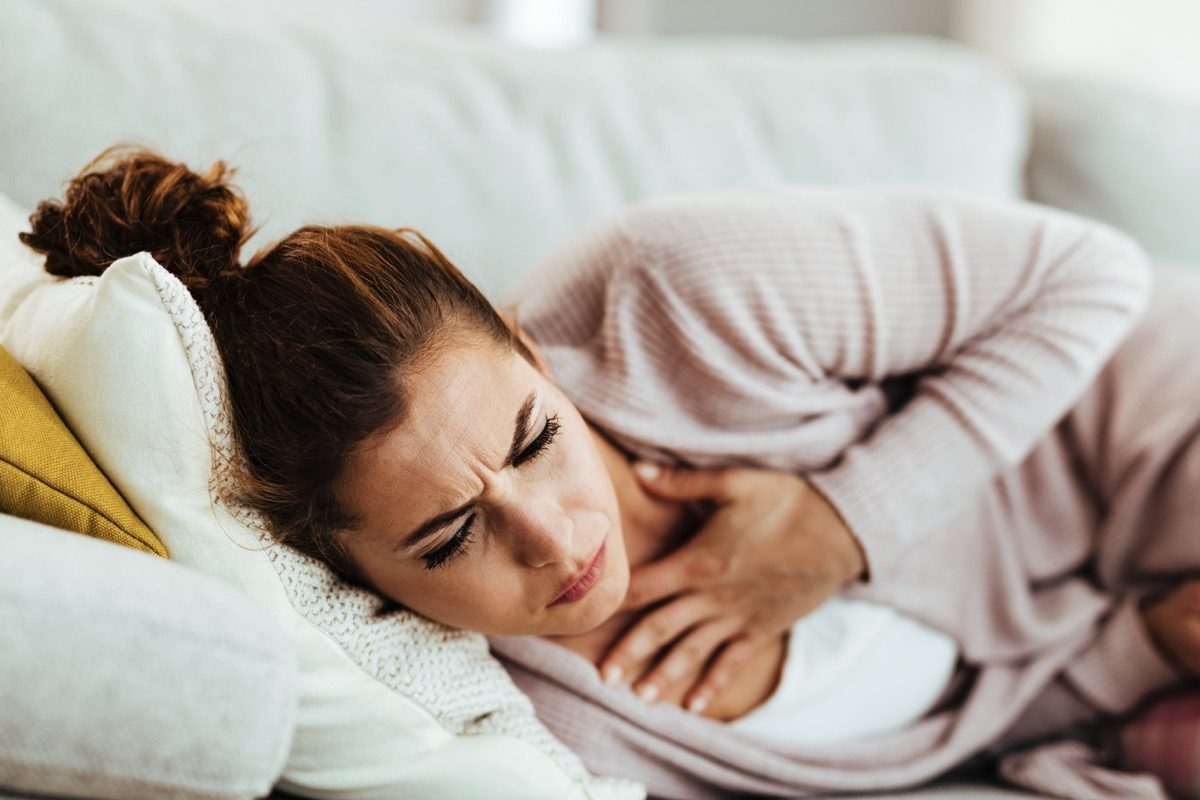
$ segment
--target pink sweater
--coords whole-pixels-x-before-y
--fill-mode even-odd
[[[963,658],[957,694],[911,727],[865,742],[828,748],[767,746],[714,722],[603,687],[589,662],[545,640],[496,638],[492,645],[547,724],[597,772],[639,778],[658,796],[703,798],[740,790],[782,795],[896,787],[924,782],[990,748],[1015,745],[1099,716],[1124,714],[1149,693],[1179,680],[1141,628],[1136,600],[1200,563],[1200,549],[1190,544],[1200,466],[1172,479],[1167,471],[1200,433],[1200,379],[1185,332],[1156,341],[1147,323],[1111,358],[1146,308],[1152,280],[1144,255],[1130,239],[1096,223],[1032,204],[991,201],[938,191],[797,188],[716,193],[642,204],[576,237],[542,263],[516,295],[519,320],[544,350],[556,379],[588,419],[638,455],[695,465],[754,464],[803,472],[838,508],[866,550],[871,577],[844,594],[885,603],[957,638]],[[1048,746],[1004,759],[1002,772],[1018,784],[1083,798],[1158,797],[1154,785],[1104,770],[1097,752]],[[1154,325],[1188,326],[1200,301],[1200,282],[1183,280],[1184,289],[1154,300]]]

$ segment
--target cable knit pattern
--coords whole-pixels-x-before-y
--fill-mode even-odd
[[[623,792],[620,796],[643,797],[642,791],[631,782],[589,776],[579,759],[538,721],[531,704],[489,652],[485,636],[453,629],[402,609],[376,617],[383,600],[371,592],[344,584],[323,564],[291,548],[273,542],[261,514],[246,506],[226,499],[232,497],[234,467],[241,456],[234,445],[223,371],[212,333],[188,290],[179,280],[150,259],[141,260],[181,338],[192,373],[214,455],[210,493],[213,500],[225,506],[237,521],[257,536],[297,612],[332,638],[361,669],[424,708],[447,730],[457,735],[502,734],[520,739],[549,755],[572,779]]]

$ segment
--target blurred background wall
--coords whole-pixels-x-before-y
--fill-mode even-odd
[[[1043,72],[1081,74],[1127,81],[1169,93],[1200,98],[1200,2],[1194,0],[957,0],[951,34],[1015,67]]]
[[[527,44],[554,47],[580,43],[601,34],[628,35],[768,35],[802,38],[889,33],[925,34],[962,41],[1017,69],[1056,74],[1081,74],[1120,80],[1177,95],[1200,96],[1200,0],[345,0],[337,6],[363,5],[389,24],[475,26]],[[292,8],[324,0],[257,0]],[[237,0],[236,7],[244,8],[249,0]]]
[[[736,0],[596,0],[598,26],[603,30],[619,33],[691,34],[733,33],[740,34],[762,34],[809,38],[836,35],[855,35],[889,32],[949,35],[950,9],[955,0]]]

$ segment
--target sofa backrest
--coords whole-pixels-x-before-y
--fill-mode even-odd
[[[1085,77],[1034,75],[1026,79],[1034,121],[1028,187],[1030,199],[1102,220],[1132,235],[1154,258],[1200,268],[1200,98],[1178,97],[1140,87]]]
[[[655,195],[728,186],[788,182],[845,183],[937,183],[999,196],[1019,195],[1028,134],[1024,97],[1010,77],[962,48],[934,39],[887,38],[808,43],[761,40],[608,40],[567,52],[524,49],[465,32],[408,32],[394,20],[262,15],[231,15],[225,6],[159,0],[8,0],[0,36],[0,189],[26,207],[60,191],[64,182],[103,148],[119,140],[147,143],[199,166],[221,157],[236,163],[262,229],[255,245],[309,221],[349,221],[414,226],[426,233],[494,296],[508,286],[517,271],[566,235],[629,202]]]

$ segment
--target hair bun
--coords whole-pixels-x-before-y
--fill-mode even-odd
[[[228,181],[234,172],[219,160],[202,175],[146,149],[110,148],[87,165],[68,185],[64,201],[44,200],[30,218],[32,232],[20,234],[20,240],[46,257],[46,272],[65,277],[101,274],[114,260],[148,250],[161,265],[177,276],[194,292],[202,291],[217,276],[237,269],[239,251],[250,234],[248,205],[243,197]]]

